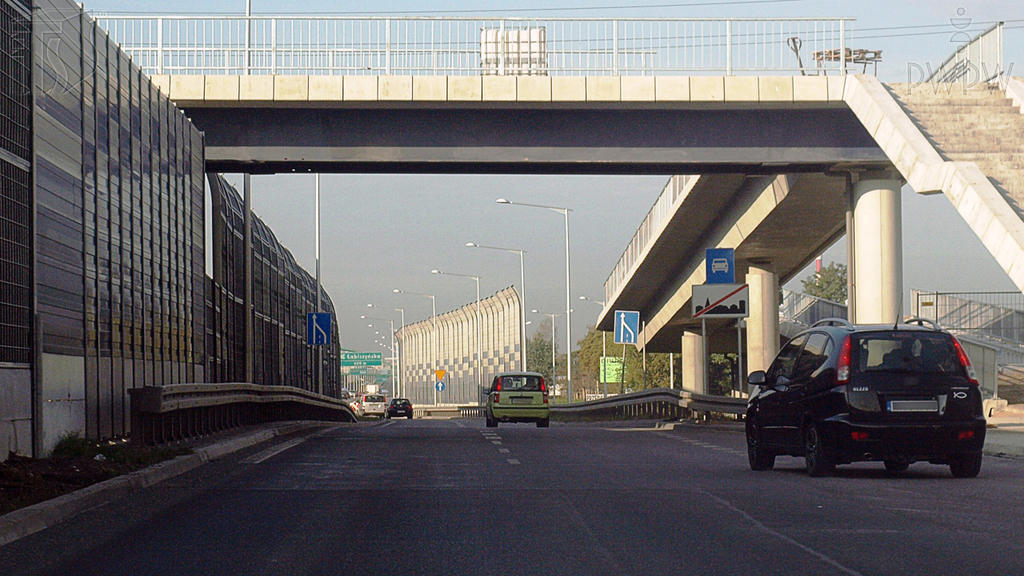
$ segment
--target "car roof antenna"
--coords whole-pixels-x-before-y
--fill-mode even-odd
[[[900,317],[902,313],[902,309],[903,299],[901,294],[898,307],[896,318],[894,325],[894,330],[898,330],[898,324],[900,320]]]

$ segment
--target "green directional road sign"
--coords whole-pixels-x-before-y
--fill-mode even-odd
[[[622,359],[619,357],[612,357],[602,356],[600,382],[617,383],[621,383],[622,379]]]
[[[379,352],[360,352],[342,351],[340,354],[340,364],[342,367],[383,366],[383,355]]]

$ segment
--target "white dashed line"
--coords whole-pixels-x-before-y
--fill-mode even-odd
[[[491,444],[500,445],[503,443],[501,441],[495,440],[491,442],[493,443]]]
[[[504,453],[506,454],[510,452],[510,450],[506,448],[499,448],[499,453]]]
[[[520,465],[520,461],[516,459],[507,459],[508,463],[514,465]]]

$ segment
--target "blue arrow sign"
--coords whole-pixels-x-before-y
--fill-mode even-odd
[[[636,344],[638,340],[638,336],[640,320],[640,315],[638,311],[620,311],[616,310],[614,314],[614,342],[617,344]]]
[[[307,345],[331,345],[331,333],[332,313],[309,313],[307,316]]]
[[[735,258],[734,249],[730,248],[708,248],[706,251],[706,284],[731,284],[735,283]]]
[[[445,385],[444,381],[440,381],[436,382],[435,387],[436,391],[441,392],[445,391]]]

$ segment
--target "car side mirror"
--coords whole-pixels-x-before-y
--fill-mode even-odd
[[[749,374],[748,379],[748,385],[755,386],[765,386],[766,378],[766,374],[763,370],[758,370],[753,372]]]

